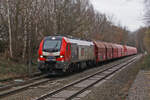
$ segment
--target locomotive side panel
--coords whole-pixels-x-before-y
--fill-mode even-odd
[[[78,58],[79,54],[77,53],[79,52],[78,49],[78,45],[76,44],[71,44],[71,62],[78,62],[79,61]]]

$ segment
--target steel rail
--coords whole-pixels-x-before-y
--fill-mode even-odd
[[[42,76],[37,76],[28,80],[24,81],[26,82],[16,83],[12,84],[1,87],[0,88],[0,92],[11,88],[14,87],[21,86],[31,83],[35,81],[43,78],[47,76],[48,75],[40,75]]]
[[[42,76],[31,79],[25,82],[11,85],[8,86],[3,88],[2,90],[1,88],[0,94],[0,98],[2,98],[12,94],[14,94],[20,91],[28,89],[30,87],[36,86],[47,82],[49,81],[53,81],[55,79],[45,79],[41,81],[37,81],[41,79],[42,79],[48,75],[42,75]],[[12,89],[12,87],[16,87],[16,89]],[[3,90],[5,91],[2,91]]]

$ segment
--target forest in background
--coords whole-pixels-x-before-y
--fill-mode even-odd
[[[117,43],[125,45],[125,44],[133,46],[138,46],[139,48],[140,43],[138,42],[136,38],[139,38],[135,35],[137,34],[132,34],[124,27],[118,25],[114,25],[114,21],[113,16],[108,16],[95,10],[93,6],[89,0],[0,0],[0,55],[4,58],[14,60],[12,61],[27,63],[29,59],[36,58],[39,45],[40,41],[42,40],[44,36],[55,35],[56,33],[60,35],[69,35],[83,39],[90,40],[101,40],[101,41]],[[135,32],[138,33],[139,31]]]
[[[144,21],[146,26],[139,29],[135,32],[136,36],[137,40],[136,38],[138,50],[143,53],[146,52],[149,54],[150,54],[150,0],[145,0],[144,4],[145,2],[145,15],[143,19],[143,23]]]

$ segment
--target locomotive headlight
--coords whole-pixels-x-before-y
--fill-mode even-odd
[[[65,56],[61,55],[60,58],[63,58]]]
[[[43,55],[40,55],[40,58],[43,58]]]

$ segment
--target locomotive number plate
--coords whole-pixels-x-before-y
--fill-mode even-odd
[[[49,56],[49,58],[48,56],[46,60],[49,61],[55,61],[56,60],[54,56]]]

